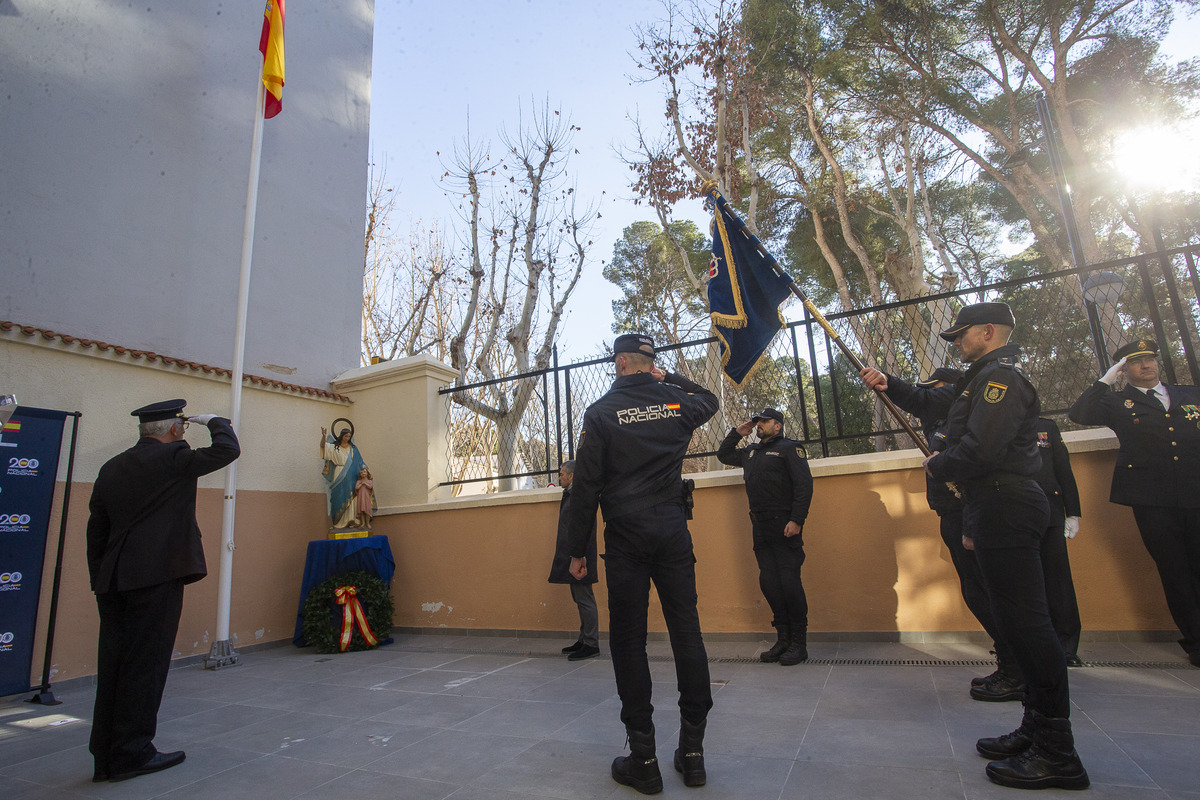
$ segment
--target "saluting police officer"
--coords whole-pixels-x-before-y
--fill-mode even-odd
[[[955,482],[965,497],[964,529],[973,539],[975,554],[984,577],[998,631],[1013,651],[1026,681],[1025,713],[1019,727],[1010,734],[978,740],[977,749],[982,756],[997,759],[986,766],[987,777],[1001,785],[1026,789],[1087,787],[1090,781],[1075,750],[1070,720],[1068,677],[1063,652],[1048,614],[1039,549],[1049,521],[1048,501],[1034,478],[1040,466],[1036,433],[1040,402],[1033,386],[1016,364],[1021,349],[1008,343],[1016,323],[1007,304],[994,302],[970,305],[961,309],[953,326],[939,334],[959,348],[962,361],[972,364],[957,387],[958,394],[949,410],[945,429],[934,435],[933,454],[924,461],[927,472],[937,480]]]
[[[184,751],[160,752],[154,746],[158,712],[168,674],[183,603],[185,585],[202,579],[207,572],[196,515],[197,478],[225,467],[239,457],[240,447],[229,420],[209,414],[188,417],[182,412],[187,402],[178,399],[148,405],[130,413],[139,419],[139,439],[134,446],[108,460],[99,470],[90,500],[87,528],[87,562],[100,617],[95,705],[89,748],[94,758],[94,782],[123,780],[173,767],[186,759]],[[211,446],[192,449],[183,437],[189,421],[207,425]]]
[[[777,642],[760,656],[760,661],[790,666],[808,659],[807,645],[808,605],[801,578],[801,568],[805,560],[802,533],[813,495],[813,482],[804,447],[798,442],[784,437],[784,416],[775,408],[766,408],[746,422],[730,430],[718,448],[717,457],[724,464],[742,468],[752,523],[753,550],[759,569],[759,585],[773,614],[772,625],[777,630]],[[741,449],[736,445],[756,427],[759,441]]]
[[[571,574],[578,579],[586,576],[585,548],[598,505],[603,510],[606,574],[610,623],[610,651],[631,753],[613,760],[612,779],[648,795],[663,790],[656,754],[651,698],[652,686],[646,651],[648,601],[651,581],[657,589],[670,638],[677,675],[681,726],[674,764],[688,786],[705,785],[703,739],[712,699],[707,658],[698,618],[693,546],[686,519],[682,464],[693,432],[715,414],[719,401],[711,391],[679,375],[657,368],[652,338],[637,333],[616,337],[613,348],[617,378],[608,392],[586,410],[577,453],[568,534]]]
[[[1157,566],[1169,610],[1183,637],[1180,642],[1191,664],[1200,667],[1200,387],[1161,384],[1156,341],[1141,338],[1120,348],[1111,355],[1116,364],[1081,395],[1069,412],[1070,419],[1084,425],[1106,425],[1118,435],[1119,445],[1109,501],[1132,508],[1143,542]],[[1129,382],[1120,393],[1111,390],[1123,373]]]
[[[974,552],[964,545],[963,502],[947,483],[927,475],[927,503],[939,518],[940,533],[959,578],[961,594],[968,608],[991,638],[997,658],[997,668],[990,675],[972,678],[969,693],[974,700],[997,702],[1024,699],[1026,688],[1019,665],[997,629],[984,579]],[[933,444],[937,433],[944,428],[950,408],[958,393],[956,386],[963,376],[962,370],[951,367],[939,367],[925,380],[910,384],[898,378],[868,367],[861,370],[861,377],[869,387],[878,386],[900,408],[918,418],[927,443]]]

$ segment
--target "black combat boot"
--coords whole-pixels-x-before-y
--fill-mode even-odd
[[[642,732],[627,728],[630,755],[617,757],[613,762],[610,774],[617,783],[629,786],[644,794],[654,794],[662,791],[663,784],[655,751],[654,730],[652,724],[649,732]]]
[[[982,738],[977,741],[977,750],[980,755],[995,760],[1002,760],[1018,755],[1028,749],[1031,744],[1034,725],[1031,711],[1026,707],[1020,726],[1011,733],[992,738]]]
[[[1011,788],[1030,789],[1058,788],[1076,790],[1087,789],[1091,782],[1075,750],[1069,718],[1048,718],[1032,710],[1030,714],[1033,725],[1032,742],[1026,750],[1005,760],[992,762],[987,765],[986,774],[994,783]]]
[[[1007,658],[998,651],[994,651],[997,658],[997,667],[993,672],[986,676],[972,678],[970,684],[973,687],[986,685],[997,680],[1002,676],[1006,674],[1019,677],[1021,672],[1011,658]]]
[[[759,656],[761,662],[768,663],[774,663],[779,661],[781,655],[787,650],[790,643],[791,635],[791,630],[790,626],[780,624],[774,626],[777,630],[777,640],[773,646]]]
[[[980,684],[976,684],[973,679],[969,695],[976,700],[992,702],[999,702],[1017,700],[1023,700],[1025,696],[1025,683],[1019,667],[1009,659],[1001,658],[998,654],[998,668],[995,673],[984,678]]]
[[[789,647],[779,656],[779,663],[783,666],[792,666],[805,661],[809,658],[806,643],[806,627],[793,627]]]
[[[703,755],[703,740],[706,727],[706,720],[696,724],[691,724],[685,719],[681,719],[679,746],[674,755],[674,766],[676,771],[682,774],[685,785],[691,787],[705,786],[706,782],[706,774]]]

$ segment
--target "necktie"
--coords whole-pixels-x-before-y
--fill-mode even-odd
[[[1152,398],[1157,399],[1163,407],[1164,411],[1168,410],[1164,398],[1154,389],[1152,388],[1147,390],[1147,395]]]

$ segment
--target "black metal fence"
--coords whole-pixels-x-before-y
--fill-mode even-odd
[[[1011,304],[1018,323],[1013,341],[1023,346],[1023,367],[1038,389],[1045,415],[1058,417],[1066,429],[1065,412],[1084,389],[1109,366],[1109,353],[1130,339],[1148,337],[1160,342],[1164,383],[1195,384],[1200,377],[1200,274],[1200,244],[1081,268],[1038,273],[1036,264],[1012,265],[1007,280],[825,316],[830,325],[863,362],[910,381],[923,377],[939,366],[958,366],[956,351],[938,337],[963,304],[999,300]],[[713,456],[725,433],[765,406],[783,411],[788,435],[805,443],[812,458],[913,447],[912,442],[886,413],[826,331],[805,311],[804,318],[791,322],[775,338],[757,372],[738,390],[722,377],[715,337],[660,348],[659,365],[719,391],[722,410],[694,434],[684,472],[721,469]],[[556,352],[553,365],[545,370],[443,390],[449,396],[448,484],[465,494],[542,486],[555,481],[559,464],[573,457],[584,410],[610,387],[615,371],[608,357],[559,366]],[[502,408],[522,390],[530,394],[523,411],[494,421],[471,409],[480,403]]]

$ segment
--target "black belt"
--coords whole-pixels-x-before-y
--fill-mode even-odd
[[[968,482],[969,488],[998,488],[1005,486],[1016,484],[1029,480],[1033,480],[1033,476],[1022,475],[1014,473],[1001,471],[996,471],[983,478]]]
[[[790,517],[790,509],[788,510],[757,512],[751,511],[749,513],[750,518],[754,521],[764,521],[781,518]]]

